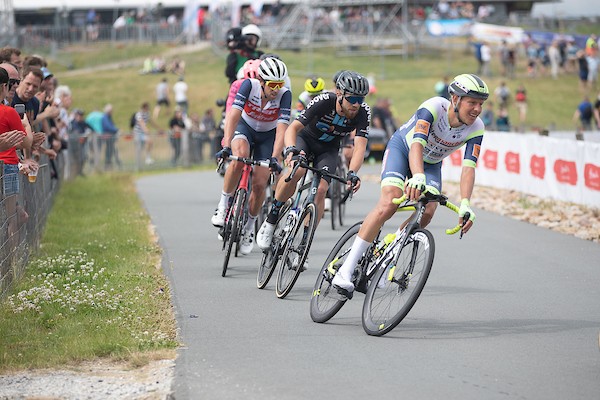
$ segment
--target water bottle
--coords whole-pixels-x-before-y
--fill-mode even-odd
[[[390,233],[385,236],[383,240],[378,243],[373,252],[373,253],[376,258],[382,255],[384,251],[390,243],[394,241],[396,237],[396,233]]]

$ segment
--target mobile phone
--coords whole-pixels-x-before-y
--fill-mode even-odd
[[[25,113],[25,105],[23,104],[15,104],[14,108],[18,113],[22,119]]]

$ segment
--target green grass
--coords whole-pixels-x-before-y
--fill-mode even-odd
[[[39,255],[27,266],[26,275],[8,298],[0,306],[0,335],[2,342],[0,353],[0,372],[14,369],[48,367],[101,357],[127,359],[152,351],[167,351],[176,348],[175,324],[171,308],[168,282],[160,269],[160,251],[149,229],[149,218],[144,212],[134,189],[133,176],[124,174],[109,174],[81,178],[65,183],[57,197],[48,221]]]

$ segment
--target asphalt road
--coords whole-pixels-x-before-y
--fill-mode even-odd
[[[479,210],[476,225],[463,240],[446,236],[442,230],[456,223],[455,214],[440,208],[429,227],[436,239],[436,254],[433,269],[424,292],[405,320],[389,334],[380,338],[366,336],[361,325],[360,314],[364,295],[358,294],[327,324],[312,323],[309,314],[310,293],[321,264],[343,230],[332,231],[327,220],[318,228],[309,258],[308,270],[302,274],[291,293],[283,300],[275,298],[274,279],[264,291],[256,288],[256,270],[261,258],[258,250],[246,257],[232,258],[226,279],[221,277],[222,251],[210,218],[218,200],[222,179],[212,171],[147,176],[137,181],[138,192],[158,232],[164,252],[163,265],[171,283],[183,347],[179,350],[174,388],[176,399],[302,399],[311,398],[350,399],[369,398],[392,399],[596,399],[600,398],[600,245]],[[347,209],[347,226],[363,218],[377,200],[378,184],[366,181]],[[368,165],[363,173],[377,173],[376,168]]]

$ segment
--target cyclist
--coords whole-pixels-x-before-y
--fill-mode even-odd
[[[257,59],[252,59],[245,62],[242,69],[243,73],[242,77],[231,83],[227,99],[225,108],[226,112],[230,109],[234,102],[237,93],[243,81],[250,78],[255,79],[259,79],[258,70],[261,60]]]
[[[279,59],[267,58],[260,63],[258,70],[258,79],[247,79],[242,82],[232,106],[226,117],[223,148],[216,156],[225,159],[232,154],[241,157],[249,157],[252,150],[255,159],[260,160],[270,159],[270,169],[280,170],[277,156],[282,153],[284,133],[290,121],[291,101],[291,93],[284,85],[284,81],[287,76],[287,66]],[[241,238],[240,252],[245,255],[250,253],[254,245],[254,225],[265,196],[265,190],[269,176],[269,170],[258,166],[253,172],[251,193],[249,199],[248,220]],[[216,211],[211,220],[213,226],[222,227],[230,200],[233,195],[242,172],[243,163],[232,163],[226,170],[221,197]]]
[[[449,86],[450,100],[440,97],[433,97],[422,103],[410,120],[395,132],[388,143],[384,154],[381,177],[381,191],[378,203],[366,217],[352,246],[350,253],[336,274],[332,282],[341,294],[350,298],[354,288],[351,279],[355,268],[361,256],[372,242],[385,222],[393,216],[397,208],[392,202],[393,198],[401,197],[405,191],[408,198],[416,200],[425,189],[435,193],[441,192],[441,174],[442,160],[455,150],[466,144],[460,183],[460,190],[462,199],[459,214],[459,222],[463,223],[463,216],[468,212],[471,216],[462,229],[465,234],[470,229],[475,218],[475,214],[469,205],[475,179],[475,169],[480,150],[484,132],[484,125],[479,117],[483,104],[489,95],[489,89],[483,80],[472,74],[463,74],[455,77]],[[421,220],[424,228],[432,219],[437,203],[429,203]]]
[[[348,182],[356,191],[360,186],[360,180],[356,173],[362,165],[367,142],[371,115],[370,107],[363,101],[369,90],[368,82],[364,76],[352,71],[344,71],[336,82],[336,93],[326,92],[314,98],[285,132],[285,141],[284,162],[288,166],[302,153],[308,157],[312,156],[314,167],[326,169],[332,172],[336,170],[340,144],[344,137],[356,131],[356,144],[347,176]],[[281,207],[292,196],[303,173],[298,173],[289,183],[282,178],[277,185],[274,201],[267,218],[260,228],[257,237],[257,243],[262,250],[269,248]],[[330,178],[325,178],[320,183],[316,197],[319,221],[323,215],[324,201]]]
[[[313,98],[322,93],[325,87],[325,83],[323,79],[319,77],[320,78],[309,78],[305,81],[304,86],[304,91],[300,94],[298,98],[298,102],[296,106],[296,116],[303,110],[304,110]]]

